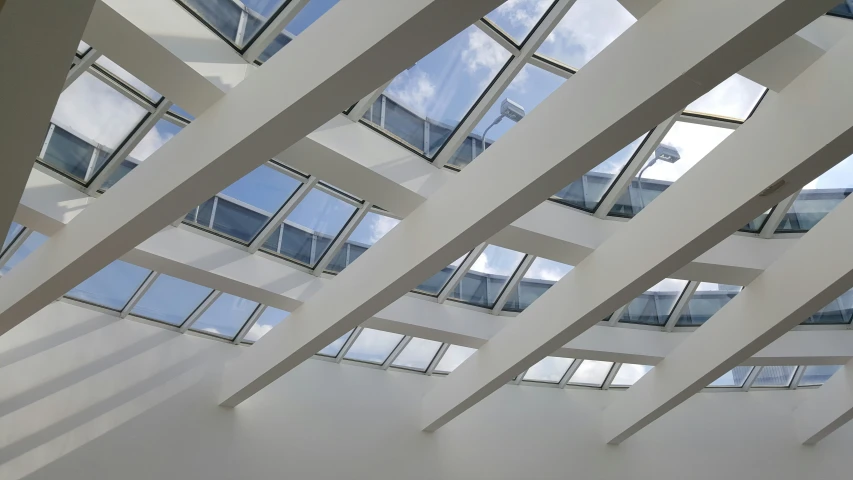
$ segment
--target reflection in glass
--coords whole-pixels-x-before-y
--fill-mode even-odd
[[[610,386],[619,387],[626,387],[631,386],[635,383],[653,368],[652,366],[632,364],[622,364],[614,378]]]
[[[71,298],[117,311],[121,311],[152,271],[121,261],[117,259],[64,295]]]
[[[532,263],[530,267],[508,297],[503,309],[507,311],[519,312],[525,309],[543,294],[555,283],[572,270],[572,266],[567,265],[540,257],[537,257]]]
[[[357,259],[370,247],[398,224],[399,220],[373,212],[369,212],[354,230],[343,246],[338,252],[327,268],[328,271],[338,273]]]
[[[850,156],[805,186],[798,195],[776,230],[776,233],[795,232],[804,232],[809,230],[813,227],[848,196],[853,190],[853,156]]]
[[[730,118],[740,120],[745,120],[755,108],[766,89],[762,86],[738,74],[735,74],[686,107],[686,111],[702,114]]]
[[[507,1],[484,17],[495,25],[512,39],[516,45],[520,45],[527,37],[542,17],[548,10],[554,2],[551,0],[514,0]]]
[[[672,309],[688,283],[686,280],[679,280],[666,278],[632,301],[625,310],[619,321],[625,323],[630,323],[650,325],[665,325]]]
[[[613,362],[607,362],[591,360],[584,360],[576,371],[569,380],[568,384],[578,385],[600,387],[602,386],[613,365]]]
[[[338,3],[338,0],[310,0],[285,28],[276,37],[259,56],[261,63],[266,61],[286,45],[332,7]]]
[[[289,316],[289,312],[272,307],[267,306],[259,317],[246,334],[243,341],[247,343],[254,343],[262,337],[282,321]]]
[[[13,221],[11,224],[3,243],[2,249],[0,249],[0,254],[5,253],[6,249],[17,236],[23,231],[24,227],[21,225]]]
[[[128,72],[111,60],[104,56],[100,56],[94,63],[113,76],[121,80],[141,93],[150,100],[155,103],[162,99],[161,95],[153,89]]]
[[[431,363],[443,343],[421,338],[412,338],[406,346],[392,363],[392,366],[402,368],[425,372]]]
[[[237,46],[242,47],[246,45],[257,35],[268,20],[285,2],[285,0],[242,0],[242,5],[232,0],[178,0],[215,30]]]
[[[434,296],[438,295],[467,256],[467,253],[452,263],[435,274],[417,287],[414,291]]]
[[[752,385],[752,387],[788,387],[790,384],[797,368],[796,366],[766,366],[761,368],[755,380]]]
[[[841,367],[840,365],[828,365],[824,366],[806,366],[798,386],[813,386],[822,385],[832,377]]]
[[[354,360],[368,363],[379,364],[385,363],[384,362],[404,337],[399,334],[366,328],[360,333],[344,356],[345,359]]]
[[[446,352],[442,357],[435,369],[435,373],[450,373],[476,352],[476,349],[454,345],[450,345]]]
[[[677,322],[675,326],[695,326],[702,325],[739,293],[743,287],[722,284],[702,282],[688,302]]]
[[[258,303],[223,292],[192,325],[191,330],[201,332],[228,339],[233,339],[257,307]]]
[[[109,178],[103,184],[102,189],[106,190],[115,184],[142,162],[146,159],[182,130],[182,128],[166,120],[159,120],[149,132],[141,139],[139,143],[130,153],[127,158],[123,160]]]
[[[346,333],[321,350],[318,355],[330,357],[336,357],[340,352],[342,348],[346,342],[352,334],[354,330]]]
[[[212,289],[163,274],[160,274],[132,310],[131,314],[141,317],[159,321],[177,326],[181,325],[204,300],[212,293]]]
[[[493,306],[508,280],[518,267],[524,257],[523,253],[518,252],[493,245],[488,245],[453,290],[448,298],[488,308]]]
[[[853,317],[853,290],[849,290],[806,319],[802,324],[850,324]]]
[[[568,370],[574,359],[559,357],[553,357],[549,356],[544,358],[528,369],[524,375],[523,380],[547,383],[559,383],[563,376]]]
[[[0,275],[4,275],[44,243],[49,238],[35,231],[32,231],[27,238],[8,260],[0,269]]]
[[[738,366],[723,375],[708,386],[711,387],[734,387],[738,388],[743,387],[744,383],[754,367],[748,366]]]

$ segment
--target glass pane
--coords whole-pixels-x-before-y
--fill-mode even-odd
[[[771,208],[766,211],[751,221],[746,225],[739,230],[741,231],[751,233],[759,233],[765,222],[767,218],[773,209]]]
[[[675,326],[695,326],[702,325],[739,293],[743,287],[723,284],[701,282],[696,291],[688,302],[677,322]]]
[[[833,301],[805,320],[802,324],[849,324],[853,315],[853,290],[849,290]]]
[[[455,287],[449,298],[488,308],[493,306],[508,280],[518,267],[525,255],[522,253],[489,244],[485,249],[459,283]]]
[[[822,385],[843,366],[837,365],[830,365],[828,366],[807,366],[798,386],[811,386]]]
[[[246,334],[243,341],[247,343],[254,343],[262,337],[278,324],[290,315],[289,312],[272,307],[267,306],[255,323]]]
[[[591,360],[584,360],[578,369],[572,376],[568,383],[578,385],[601,387],[614,364],[611,362],[607,362]]]
[[[672,309],[688,283],[686,280],[679,280],[666,278],[632,301],[625,310],[619,322],[652,325],[665,325]]]
[[[397,139],[429,157],[433,157],[508,60],[511,54],[476,26],[471,26],[400,74],[394,79],[385,91],[384,112],[384,124],[378,125]],[[373,119],[369,111],[364,120]]]
[[[711,151],[734,131],[729,129],[680,122],[676,122],[655,151],[630,185],[628,190],[617,202],[609,215],[631,217],[635,215]]]
[[[748,117],[764,94],[765,88],[759,84],[739,75],[735,74],[686,107],[686,111],[715,116],[744,120]]]
[[[338,3],[338,0],[310,0],[285,28],[259,56],[260,62],[265,62],[298,35],[302,33],[309,26],[332,7]]]
[[[393,366],[425,372],[436,355],[442,344],[443,343],[435,341],[419,338],[412,338],[392,364]]]
[[[179,0],[222,35],[239,47],[246,45],[262,28],[273,14],[284,4],[286,0],[243,0],[242,4],[246,7],[245,14],[241,4],[232,0]],[[241,21],[245,22],[243,31],[240,30]],[[245,16],[245,20],[241,20],[241,15]]]
[[[568,370],[574,359],[558,357],[552,357],[548,356],[528,369],[523,378],[524,381],[532,381],[548,383],[559,383],[563,376]]]
[[[435,372],[440,373],[450,373],[453,371],[474,353],[476,349],[455,345],[451,345],[442,357],[435,369]]]
[[[777,228],[776,233],[808,231],[847,197],[853,190],[853,156],[850,156],[805,186],[799,194]]]
[[[183,109],[179,106],[174,104],[170,107],[169,112],[177,115],[187,120],[191,121],[195,119],[195,117]]]
[[[589,211],[595,210],[607,191],[642,144],[646,134],[625,147],[615,154],[594,168],[580,179],[573,182],[559,191],[554,196],[559,202],[564,203]]]
[[[77,49],[78,54],[81,56],[87,52],[91,47],[85,42],[81,41],[79,41]]]
[[[28,237],[9,259],[0,269],[0,275],[4,275],[44,243],[49,238],[35,231],[32,231]]]
[[[547,56],[576,69],[582,67],[633,24],[637,20],[616,0],[578,0],[571,8],[538,50],[537,54]]]
[[[145,160],[178,133],[182,130],[182,128],[166,120],[159,120],[154,126],[140,141],[140,142],[121,163],[111,176],[105,181],[102,187],[105,191],[123,178],[140,163]]]
[[[16,222],[12,222],[3,243],[2,249],[0,249],[0,254],[5,252],[10,243],[23,231],[24,227]]]
[[[550,0],[509,0],[485,16],[490,21],[497,26],[505,33],[512,38],[518,46],[522,43],[554,2]]]
[[[95,64],[105,70],[113,76],[121,80],[141,93],[150,100],[155,103],[162,99],[162,95],[138,79],[111,60],[104,56],[100,56],[95,62]]]
[[[385,362],[390,354],[403,338],[403,335],[382,331],[364,328],[345,355],[344,358],[368,363],[381,364]]]
[[[767,366],[762,367],[752,386],[755,387],[785,387],[789,386],[797,368],[796,366]]]
[[[631,386],[635,383],[654,367],[650,366],[633,364],[623,364],[619,369],[612,382],[611,386],[622,387]]]
[[[160,321],[178,326],[182,324],[197,307],[212,293],[212,289],[163,274],[160,274],[148,290],[130,312],[138,316]]]
[[[469,163],[499,138],[522,118],[517,117],[519,110],[522,115],[531,113],[535,107],[561,85],[565,79],[546,71],[528,64],[524,66],[507,88],[503,96],[496,101],[473,130],[469,137],[470,141],[465,142],[450,159],[449,163],[461,168]],[[485,132],[489,135],[484,138]]]
[[[415,291],[435,296],[438,295],[447,283],[450,278],[468,255],[469,254],[465,254],[418,286]]]
[[[318,355],[332,357],[336,357],[340,352],[342,348],[353,332],[354,331],[350,331],[345,334],[327,346],[318,353]]]
[[[748,366],[738,366],[723,375],[708,386],[711,387],[734,387],[738,388],[742,387],[754,367]]]
[[[347,241],[329,265],[327,270],[333,272],[340,272],[347,266],[354,262],[357,258],[398,224],[399,220],[376,213],[369,212],[354,230]]]
[[[68,292],[65,296],[114,310],[121,311],[152,271],[122,261],[116,260]]]
[[[503,309],[507,311],[521,312],[525,309],[543,294],[554,284],[570,271],[574,267],[564,264],[539,257],[532,262],[528,270],[510,294]]]
[[[257,307],[258,303],[223,292],[194,323],[191,328],[195,331],[207,333],[224,338],[233,339]]]
[[[107,160],[114,150],[119,147],[147,114],[143,108],[91,74],[86,71],[66,89],[60,96],[51,119],[54,128],[49,132],[41,159],[46,164],[83,182],[88,181]]]
[[[853,1],[849,0],[845,0],[838,5],[830,10],[830,13],[837,15],[844,16],[853,19]]]

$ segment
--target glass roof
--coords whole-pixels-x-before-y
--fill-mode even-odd
[[[237,334],[258,306],[258,303],[228,294],[222,293],[199,317],[190,328],[194,331],[201,332],[229,339],[235,338]]]
[[[677,321],[676,326],[697,326],[702,325],[739,293],[742,287],[722,284],[702,282],[698,286],[695,293],[691,297]]]
[[[510,294],[503,309],[507,311],[521,312],[549,289],[555,283],[572,270],[573,266],[538,257],[532,263]]]
[[[574,360],[570,358],[554,357],[549,356],[540,361],[526,371],[523,377],[523,381],[533,381],[547,383],[558,383],[569,369]]]
[[[748,118],[766,91],[764,87],[738,74],[735,74],[701,97],[686,107],[686,111],[702,115],[729,118],[742,121]]]
[[[152,271],[122,261],[116,260],[91,277],[80,284],[66,294],[67,297],[108,308],[117,311],[121,311]]]
[[[138,316],[167,323],[172,325],[179,326],[196,310],[213,291],[212,289],[163,274],[160,274],[130,313]]]
[[[478,257],[465,275],[455,287],[449,297],[451,299],[487,308],[492,308],[506,285],[510,277],[517,269],[524,257],[523,253],[518,252],[493,245],[489,245]]]
[[[360,332],[360,333],[344,356],[345,359],[359,361],[367,363],[380,364],[384,363],[393,351],[402,341],[404,336],[399,334],[366,328]]]
[[[555,0],[508,0],[484,18],[494,25],[516,45],[521,45],[552,5]]]
[[[687,285],[688,281],[667,278],[658,283],[630,303],[624,311],[619,321],[625,323],[630,323],[650,325],[665,325],[673,308]]]
[[[258,60],[264,63],[294,38],[300,34],[321,16],[338,3],[338,0],[310,0],[263,51],[259,56]]]
[[[631,364],[622,364],[619,369],[612,382],[611,386],[616,387],[629,387],[635,383],[653,368],[652,366]]]
[[[805,186],[798,195],[778,227],[775,233],[798,232],[804,232],[809,230],[846,198],[853,190],[853,155],[847,158]]]

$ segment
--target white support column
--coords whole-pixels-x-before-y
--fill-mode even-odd
[[[853,361],[850,361],[839,370],[820,388],[809,393],[810,397],[793,412],[795,426],[799,440],[806,445],[814,445],[853,419]]]
[[[298,14],[310,0],[290,0],[283,9],[267,21],[261,32],[260,31],[242,56],[247,62],[252,63],[260,58],[260,56],[282,31]]]
[[[236,345],[240,345],[243,340],[248,333],[256,323],[268,306],[263,305],[259,305],[251,315],[235,337],[232,343]]]
[[[802,190],[798,190],[780,202],[771,212],[761,229],[760,236],[767,239],[772,238],[775,232],[790,209],[799,194]]]
[[[668,319],[665,326],[665,330],[668,332],[672,332],[679,319],[690,300],[693,296],[701,282],[695,281],[689,281],[682,294],[677,301],[669,315]]]
[[[179,329],[181,333],[187,332],[192,326],[223,293],[220,291],[213,291],[190,315],[181,325]]]
[[[626,166],[621,174],[601,201],[595,212],[596,218],[606,218],[609,213],[621,197],[629,188],[636,175],[648,161],[660,144],[671,128],[680,117],[681,110],[654,128],[639,148],[637,152]]]
[[[425,431],[433,431],[490,394],[519,369],[528,367],[593,326],[607,312],[631,300],[737,230],[760,213],[845,158],[853,148],[853,111],[846,112],[829,91],[841,87],[844,78],[853,73],[849,58],[853,53],[852,37],[849,43],[826,54],[751,119],[738,129],[664,192],[618,234],[611,237],[578,265],[457,369],[450,378],[425,396],[423,403]],[[823,95],[814,95],[814,84],[826,85],[830,89]],[[571,82],[577,81],[585,73],[582,69]],[[665,5],[661,3],[644,20]],[[673,224],[679,228],[661,228]]]
[[[133,295],[120,313],[120,318],[126,318],[141,299],[147,292],[160,275],[158,272],[152,271]]]
[[[348,118],[353,121],[357,121],[362,118],[365,114],[375,103],[393,80],[393,78],[385,83],[380,87],[376,89],[368,95],[361,99],[350,111],[347,115]]]
[[[444,303],[449,296],[470,269],[477,259],[483,252],[487,246],[487,243],[482,243],[473,249],[454,272],[437,297],[438,303]]]
[[[258,251],[272,234],[276,231],[285,219],[290,215],[296,207],[310,192],[316,185],[318,181],[317,176],[310,176],[308,180],[302,183],[282,207],[272,217],[257,236],[253,239],[248,248],[249,253],[254,253]]]
[[[832,1],[759,0],[746,5],[739,1],[666,0],[613,42],[571,80],[563,85],[485,153],[489,158],[470,164],[363,255],[365,260],[353,264],[247,352],[232,363],[224,377],[222,405],[234,407],[353,327],[365,320],[476,245],[488,239],[568,183],[576,179],[632,141],[801,28],[831,6]],[[648,52],[673,49],[672,38],[679,38],[677,53],[639,77],[634,74]],[[526,366],[510,365],[512,370],[498,379],[502,384]],[[557,345],[537,358],[528,358],[530,364],[556,350]],[[459,385],[451,379],[442,388]],[[553,293],[553,288],[530,307]],[[765,177],[749,175],[750,182]],[[781,144],[777,134],[771,143]],[[605,310],[593,312],[603,318]],[[724,235],[741,227],[745,220]]]
[[[536,257],[532,255],[526,255],[519,266],[508,281],[492,309],[492,314],[499,315],[503,309],[506,303],[513,291],[519,284],[529,269]]]
[[[322,274],[338,253],[342,247],[346,245],[348,239],[364,218],[370,211],[372,204],[365,201],[359,208],[327,250],[314,268],[313,273],[318,276]]]
[[[8,232],[37,155],[41,150],[54,108],[61,92],[72,60],[95,0],[70,0],[58,3],[47,0],[7,0],[0,3],[0,41],[4,54],[4,74],[0,80],[0,103],[3,107],[0,117],[0,143],[3,147],[3,187],[0,191],[0,231]]]
[[[77,60],[72,68],[68,71],[65,82],[63,86],[63,91],[66,89],[88,69],[101,55],[95,48],[90,48],[83,56],[82,58]]]
[[[478,18],[500,4],[500,0],[473,0],[460,4],[454,0],[421,0],[402,2],[387,0],[350,0],[336,4],[286,49],[251,75],[137,167],[134,172],[102,196],[23,262],[26,266],[0,280],[0,333],[4,333],[174,220],[298,141],[346,108],[353,99],[367,94],[375,86],[436,48]],[[340,32],[357,24],[357,35],[340,36]]]

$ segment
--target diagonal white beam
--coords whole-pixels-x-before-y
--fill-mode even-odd
[[[754,116],[670,187],[628,224],[621,234],[610,238],[519,316],[516,322],[502,331],[424,398],[424,430],[433,431],[457,416],[493,392],[516,372],[530,366],[592,326],[603,316],[629,301],[729,235],[776,201],[831,167],[853,150],[853,135],[847,135],[853,120],[853,112],[829,114],[824,109],[833,109],[831,95],[824,95],[823,102],[813,102],[812,81],[824,81],[821,68],[813,68],[802,75],[781,95]],[[836,75],[841,69],[838,54],[822,64],[836,65]],[[764,190],[770,185],[780,185],[773,193]],[[780,135],[789,135],[789,141],[779,141]],[[678,229],[661,228],[677,223]]]
[[[460,5],[452,0],[422,0],[403,2],[384,0],[352,0],[336,5],[288,46],[199,117],[83,212],[0,281],[0,334],[5,332],[195,206],[206,200],[284,149],[292,145],[380,83],[422,57],[499,4],[499,0],[475,0]],[[355,28],[354,36],[340,37],[339,31]],[[382,10],[382,17],[372,14]]]
[[[838,371],[819,389],[809,394],[808,399],[794,411],[794,422],[798,437],[805,445],[814,445],[853,419],[853,361],[850,361]]]
[[[606,158],[786,38],[832,2],[805,3],[788,0],[762,0],[745,4],[735,1],[666,0],[623,34],[485,153],[486,157],[469,166],[411,214],[338,277],[234,363],[225,374],[222,404],[234,407],[394,300],[544,200],[547,196],[594,168],[597,159]],[[671,50],[669,59],[631,82],[624,82],[645,60],[639,52]],[[682,39],[673,51],[672,37]]]
[[[0,104],[4,105],[0,118],[0,143],[3,149],[3,187],[0,191],[0,232],[8,231],[26,185],[34,161],[44,141],[44,136],[57,100],[63,88],[70,65],[95,0],[71,0],[59,3],[42,0],[7,0],[0,3],[0,40],[4,53],[4,73],[0,79]]]

